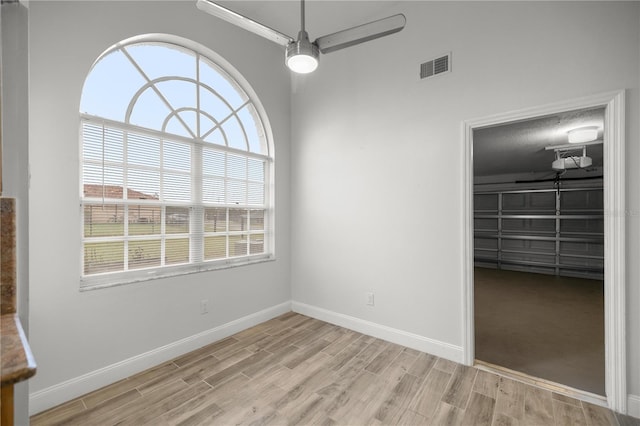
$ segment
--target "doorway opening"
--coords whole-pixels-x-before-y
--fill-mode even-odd
[[[474,255],[475,357],[477,361],[505,368],[601,396],[605,396],[604,315],[604,237],[602,136],[604,123],[604,107],[565,112],[513,123],[507,123],[474,130]],[[576,129],[592,129],[577,143],[570,144],[567,138]]]
[[[519,361],[505,367],[547,382],[584,392],[586,400],[589,394],[605,395],[607,406],[622,413],[626,412],[626,371],[624,322],[624,92],[616,92],[465,122],[465,257],[464,362],[471,366],[500,349],[483,343],[500,338],[500,322],[521,322],[525,330],[567,329],[569,318],[538,315],[535,326],[525,322],[522,307],[511,321],[500,314],[495,316],[493,326],[486,327],[487,313],[491,317],[492,309],[476,308],[476,274],[480,286],[486,287],[487,281],[494,281],[478,299],[487,298],[483,303],[496,307],[499,297],[505,296],[505,289],[519,287],[496,279],[498,273],[510,274],[506,282],[517,283],[528,292],[515,297],[518,301],[534,301],[544,286],[557,290],[562,289],[569,293],[547,296],[546,309],[561,314],[585,294],[593,296],[598,326],[576,323],[586,331],[591,327],[600,327],[600,349],[582,348],[569,357],[559,342],[547,337],[532,336],[524,339],[525,350],[534,347],[541,352],[532,364],[535,368],[529,371]],[[519,157],[507,151],[490,152],[489,161],[482,161],[482,131],[509,126],[529,128],[521,140],[532,149],[536,139],[545,139],[544,146],[533,150],[535,159],[544,157],[545,171],[527,170],[528,175],[496,182],[481,177],[480,167],[517,166]],[[546,119],[554,121],[600,113],[602,125],[599,142],[595,141],[582,152],[568,154],[555,150],[561,145],[570,145],[567,139],[567,126],[561,126],[542,137],[542,124]],[[571,356],[587,358],[595,353],[600,373],[588,374],[578,381],[540,371],[550,361],[571,362]],[[477,229],[481,231],[491,221],[492,236],[476,246]],[[518,188],[504,187],[507,181],[520,184]],[[499,170],[503,178],[513,170]],[[575,171],[557,171],[562,165]],[[487,363],[504,363],[496,357]],[[527,167],[534,163],[534,158],[527,158]],[[535,347],[535,338],[544,343]],[[476,202],[481,212],[476,215]],[[533,283],[525,284],[533,276]]]

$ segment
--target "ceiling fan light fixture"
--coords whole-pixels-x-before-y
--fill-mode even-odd
[[[582,143],[594,141],[598,138],[598,128],[594,126],[590,126],[573,129],[568,132],[568,143]]]
[[[308,34],[304,31],[299,31],[298,40],[289,44],[286,49],[286,64],[289,69],[296,73],[305,74],[313,72],[317,68],[319,61],[319,50],[317,46],[309,41]]]
[[[309,37],[305,29],[305,0],[300,0],[300,31],[296,40],[289,36],[223,6],[212,0],[197,0],[196,6],[203,11],[278,44],[286,48],[285,55],[285,65],[294,72],[304,74],[312,72],[318,67],[320,53],[328,53],[386,36],[401,31],[407,22],[404,14],[398,14],[343,30],[317,38],[313,43],[309,41]]]

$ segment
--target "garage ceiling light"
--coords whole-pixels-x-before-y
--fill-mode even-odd
[[[598,138],[598,128],[594,126],[590,126],[588,127],[584,127],[571,130],[568,133],[568,143],[582,143],[594,141]]]

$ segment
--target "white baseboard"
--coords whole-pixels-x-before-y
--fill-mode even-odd
[[[374,337],[444,358],[455,362],[462,363],[463,359],[463,351],[462,347],[439,341],[401,330],[382,325],[358,318],[338,313],[321,308],[294,301],[292,304],[292,311],[337,325]]]
[[[628,397],[627,410],[627,414],[631,416],[636,418],[640,418],[640,396],[631,394],[629,394]]]
[[[291,311],[291,302],[285,302],[216,327],[169,344],[118,362],[83,375],[29,394],[29,414],[33,415],[80,396],[150,368],[211,343],[217,341],[285,313]]]

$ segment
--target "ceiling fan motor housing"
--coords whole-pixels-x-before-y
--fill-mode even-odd
[[[310,42],[307,32],[303,30],[299,32],[297,41],[289,43],[286,49],[286,63],[289,68],[297,72],[305,73],[312,72],[317,67],[319,60],[319,50],[318,46]]]

